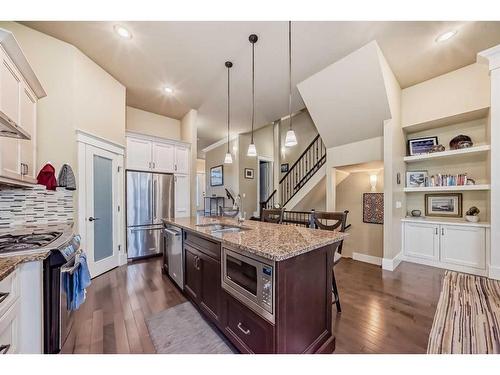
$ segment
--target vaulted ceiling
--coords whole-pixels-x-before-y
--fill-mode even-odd
[[[199,110],[199,149],[225,136],[226,122],[226,60],[233,60],[232,77],[232,134],[250,131],[251,97],[251,46],[248,40],[249,34],[254,33],[260,37],[256,45],[256,123],[260,127],[288,114],[287,22],[35,22],[23,22],[23,24],[72,44],[77,47],[127,87],[127,105],[179,119],[192,107]],[[477,52],[500,43],[500,22],[294,22],[292,27],[293,39],[293,86],[371,41],[376,40],[402,87],[407,87],[475,62]],[[116,23],[123,25],[133,33],[132,40],[122,39],[112,30]],[[457,36],[445,43],[436,43],[435,38],[441,33],[452,29],[458,30]],[[293,103],[294,112],[305,106],[295,88]],[[173,95],[166,95],[161,89],[166,85],[174,89]]]

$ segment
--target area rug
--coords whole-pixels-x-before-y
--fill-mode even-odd
[[[486,278],[457,272],[447,271],[443,281],[443,285],[428,343],[427,353],[432,354],[483,354],[500,353],[500,282]]]
[[[235,352],[231,345],[216,332],[214,327],[211,327],[203,318],[190,302],[186,302],[158,313],[145,320],[146,322],[150,336],[157,353],[164,354],[229,354]]]

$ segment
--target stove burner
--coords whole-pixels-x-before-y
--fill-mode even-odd
[[[13,252],[21,250],[35,250],[39,248],[43,247],[49,244],[62,234],[58,232],[50,232],[48,233],[34,233],[23,235],[13,235],[9,234],[0,236],[0,253],[6,253]]]

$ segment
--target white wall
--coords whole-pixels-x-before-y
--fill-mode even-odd
[[[196,215],[196,174],[197,148],[197,117],[198,113],[197,110],[191,109],[181,120],[180,132],[181,140],[186,142],[191,143],[190,174],[190,199],[191,213],[193,216]]]
[[[181,121],[179,120],[160,115],[128,106],[126,108],[126,130],[129,131],[152,136],[176,140],[181,140]]]

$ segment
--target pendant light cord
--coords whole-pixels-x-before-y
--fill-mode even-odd
[[[230,128],[230,67],[228,67],[227,70],[227,91],[228,99],[227,116],[227,120],[228,134],[227,133],[228,140],[227,151],[229,154],[230,146],[229,144],[230,140],[230,134],[229,136]]]
[[[255,85],[254,81],[255,71],[255,66],[254,68],[255,63],[254,54],[255,44],[253,41],[252,46],[252,111],[251,124],[252,128],[251,139],[251,144],[253,144],[254,123],[255,101]]]
[[[292,68],[291,47],[291,21],[289,21],[288,26],[288,37],[289,41],[288,45],[289,49],[289,125],[290,131],[292,128]]]

